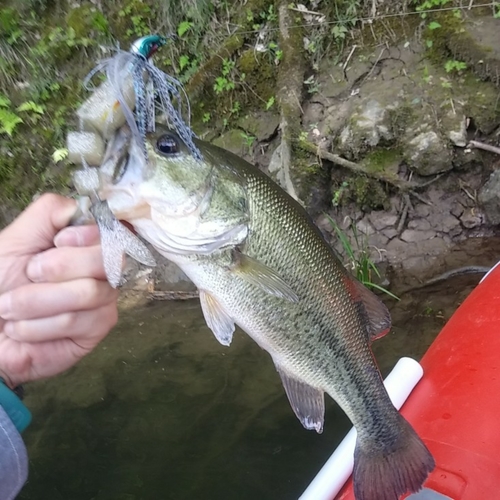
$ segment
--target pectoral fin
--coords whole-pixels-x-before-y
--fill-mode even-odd
[[[235,328],[234,321],[225,311],[218,301],[212,295],[207,292],[200,290],[199,296],[201,305],[205,320],[208,326],[212,331],[217,339],[222,345],[226,346],[230,345]]]
[[[304,427],[309,430],[316,430],[317,433],[321,433],[323,429],[324,415],[325,410],[324,403],[324,392],[288,375],[286,372],[276,365],[277,370],[280,376],[288,398],[294,412]]]
[[[126,254],[143,264],[149,266],[155,266],[156,262],[149,250],[141,240],[115,218],[106,201],[97,201],[90,207],[90,211],[94,217],[98,226],[100,234],[104,267],[107,279],[111,286],[115,288],[119,286],[121,282],[123,255]]]
[[[231,270],[235,275],[270,294],[293,302],[298,302],[299,298],[292,288],[283,280],[281,276],[272,269],[256,260],[240,252],[233,252],[234,264]]]

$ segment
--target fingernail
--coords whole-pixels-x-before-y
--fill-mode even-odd
[[[6,320],[12,319],[11,308],[12,310],[12,297],[10,292],[7,292],[0,296],[0,317],[1,317]]]
[[[67,227],[62,230],[55,236],[54,240],[54,244],[56,247],[63,246],[82,246],[83,242],[81,233],[74,227]]]
[[[28,264],[26,270],[27,277],[34,282],[39,282],[43,280],[43,272],[41,262],[41,255],[37,255],[31,259]]]

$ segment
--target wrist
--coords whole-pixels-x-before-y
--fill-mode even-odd
[[[16,384],[14,384],[14,383],[7,373],[0,369],[0,382],[7,386],[8,388],[12,390],[15,388]]]

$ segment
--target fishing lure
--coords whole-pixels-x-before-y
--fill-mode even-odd
[[[84,83],[87,88],[91,89],[90,82],[97,73],[106,74],[106,81],[97,87],[77,111],[82,131],[95,131],[108,140],[119,127],[127,123],[132,131],[133,138],[142,146],[145,159],[148,160],[145,144],[146,133],[154,131],[157,116],[164,115],[196,159],[201,160],[202,156],[193,141],[194,134],[190,127],[189,120],[190,112],[188,99],[181,83],[175,78],[158,69],[151,61],[152,54],[167,43],[167,38],[159,35],[148,35],[135,41],[128,52],[119,50],[114,56],[102,61],[89,73]],[[183,118],[182,105],[186,106],[187,124]],[[177,106],[172,102],[176,100]]]

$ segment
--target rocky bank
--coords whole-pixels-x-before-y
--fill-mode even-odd
[[[468,58],[466,51],[460,55],[442,47],[443,52],[431,51],[425,35],[413,26],[394,37],[395,43],[386,42],[376,47],[352,46],[341,61],[324,60],[316,73],[312,73],[306,82],[304,95],[301,140],[349,161],[361,170],[362,174],[315,155],[296,156],[292,177],[293,187],[320,227],[339,252],[343,252],[329,218],[333,218],[356,246],[351,229],[354,224],[371,254],[372,259],[383,267],[402,271],[416,282],[424,280],[446,267],[447,254],[458,244],[469,238],[487,238],[497,235],[500,221],[500,160],[499,154],[471,147],[472,141],[498,146],[500,142],[500,72],[500,20],[489,16],[469,17],[463,24],[461,37],[472,51],[484,53],[483,60],[471,65],[457,63]],[[238,126],[215,138],[214,142],[254,162],[287,188],[280,166],[279,117],[271,112],[258,112],[239,121]],[[399,181],[411,183],[412,189],[398,189]],[[251,135],[257,139],[250,149],[245,138]],[[487,65],[490,69],[487,74],[475,70]]]

